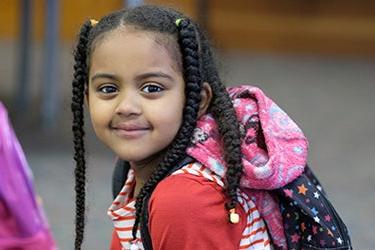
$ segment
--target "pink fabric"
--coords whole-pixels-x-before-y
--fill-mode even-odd
[[[228,88],[239,121],[242,138],[242,146],[244,174],[241,180],[241,187],[252,197],[267,225],[274,243],[282,248],[286,247],[285,237],[278,203],[272,195],[265,191],[282,187],[296,179],[303,172],[307,161],[308,143],[303,133],[292,119],[278,106],[262,92],[259,88],[247,85]],[[206,114],[199,119],[192,141],[193,145],[187,149],[187,153],[219,175],[224,176],[226,169],[223,157],[223,149],[216,123],[211,114]]]
[[[48,250],[57,249],[50,231],[40,203],[38,203],[35,194],[32,181],[32,174],[20,145],[9,121],[5,107],[0,103],[0,249]]]

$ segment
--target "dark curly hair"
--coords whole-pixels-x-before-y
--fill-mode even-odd
[[[89,21],[84,23],[79,34],[78,43],[75,52],[75,57],[72,104],[74,144],[76,167],[75,172],[76,182],[75,186],[76,194],[76,228],[75,249],[80,249],[83,241],[85,214],[85,160],[83,120],[83,105],[84,93],[88,80],[88,75],[91,55],[96,46],[107,33],[122,26],[131,26],[139,30],[150,31],[162,37],[165,43],[173,44],[174,55],[183,75],[185,83],[185,103],[182,124],[174,139],[167,149],[163,159],[144,185],[136,198],[136,219],[133,228],[133,235],[135,239],[142,209],[148,209],[143,207],[145,198],[149,196],[161,180],[166,177],[170,169],[176,165],[186,155],[186,149],[189,145],[197,120],[203,82],[209,83],[213,94],[209,109],[217,122],[220,134],[222,138],[225,152],[224,158],[227,166],[225,190],[228,198],[225,206],[228,210],[235,207],[237,202],[237,195],[242,169],[239,126],[231,100],[224,85],[220,79],[211,47],[207,39],[196,23],[182,14],[172,9],[156,6],[145,5],[135,8],[114,12],[104,17],[93,27]],[[176,20],[182,18],[177,26]]]

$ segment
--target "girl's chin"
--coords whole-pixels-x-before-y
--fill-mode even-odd
[[[117,155],[119,158],[121,160],[129,162],[129,164],[134,165],[138,165],[142,163],[145,159],[142,157],[133,156],[117,154]]]
[[[128,155],[118,155],[120,159],[129,162],[129,163],[133,169],[141,169],[147,166],[152,165],[158,165],[162,160],[164,156],[165,152],[165,150],[163,150],[157,153],[145,157],[143,154],[143,156],[139,156],[133,155],[132,156]]]
[[[143,149],[138,147],[136,148],[138,149],[128,150],[133,145],[126,145],[126,147],[123,145],[110,145],[109,147],[117,156],[120,160],[126,161],[130,163],[135,163],[142,162],[146,160],[151,157],[152,153],[151,154],[147,154],[147,152],[141,150]]]

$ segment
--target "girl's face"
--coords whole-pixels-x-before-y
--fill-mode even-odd
[[[184,93],[184,82],[182,74],[178,68],[177,64],[166,48],[155,41],[155,35],[149,32],[139,31],[127,27],[123,27],[108,34],[96,45],[91,57],[88,92],[87,98],[92,124],[97,136],[122,159],[134,163],[146,161],[154,157],[171,143],[182,123],[182,113],[185,100]]]

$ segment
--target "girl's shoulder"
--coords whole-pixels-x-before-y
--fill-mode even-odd
[[[219,213],[226,213],[223,208],[226,201],[226,197],[223,191],[222,181],[212,173],[206,171],[209,170],[201,164],[196,162],[192,162],[175,171],[159,183],[150,198],[149,208],[151,217],[153,212],[160,215],[160,213],[168,212],[170,216],[183,216],[186,214],[194,214],[198,217],[202,214],[201,211],[206,211],[205,213],[210,215],[211,217],[203,218],[201,219],[206,220],[212,217],[219,217],[223,215]]]
[[[174,206],[178,207],[185,204],[193,204],[196,206],[204,206],[209,204],[209,200],[221,201],[225,202],[225,196],[223,190],[221,186],[203,176],[196,175],[186,172],[185,173],[175,174],[170,175],[161,181],[157,186],[151,196],[150,201],[151,206],[155,203],[161,203],[161,205],[165,201],[171,205],[171,203],[175,204]]]
[[[187,173],[180,174],[170,175],[158,184],[149,201],[149,228],[154,247],[158,249],[170,246],[174,249],[218,249],[223,246],[226,249],[238,249],[241,240],[242,234],[246,226],[246,219],[237,224],[232,224],[228,223],[228,215],[224,207],[226,200],[222,187],[216,183],[211,181],[204,177]],[[240,208],[238,210],[241,218],[246,218],[246,214],[244,210]],[[207,229],[202,231],[203,228]]]

